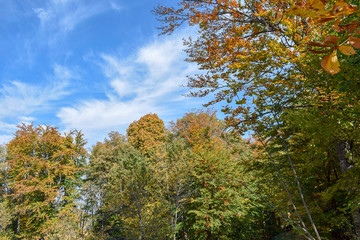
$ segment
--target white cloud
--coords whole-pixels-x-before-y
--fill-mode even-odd
[[[88,130],[108,128],[115,127],[121,125],[127,124],[139,117],[151,111],[155,112],[159,110],[154,106],[146,102],[139,102],[135,100],[129,102],[111,101],[113,100],[108,101],[90,100],[91,101],[84,102],[80,105],[74,108],[63,108],[59,114],[62,119],[63,124],[71,128],[75,128]]]
[[[8,117],[12,117],[22,115],[27,115],[39,109],[44,107],[50,101],[57,100],[68,93],[63,89],[68,85],[64,82],[57,83],[53,86],[49,86],[44,88],[40,86],[36,86],[17,81],[12,81],[8,83],[1,86],[0,92],[2,96],[0,99],[0,104],[3,108],[0,108],[0,119]]]
[[[22,116],[18,118],[22,121],[20,122],[29,122],[27,123],[35,121],[37,119],[34,117],[26,116]]]
[[[114,89],[116,93],[119,97],[123,97],[131,95],[134,91],[134,90],[130,83],[126,81],[121,80],[120,78],[115,78],[117,79],[113,79],[110,84],[113,89]]]
[[[8,143],[13,137],[13,135],[11,134],[7,134],[3,135],[0,135],[0,145],[2,145]]]
[[[32,115],[37,112],[48,110],[52,108],[51,103],[61,99],[71,93],[68,89],[70,79],[75,79],[76,75],[66,67],[59,65],[55,65],[53,74],[47,78],[49,84],[44,86],[34,85],[18,81],[10,81],[1,85],[0,86],[0,104],[2,107],[0,108],[0,144],[3,139],[8,139],[10,135],[9,134],[1,135],[1,134],[14,132],[16,125],[23,121],[28,123],[36,120],[36,118]]]
[[[35,9],[34,10],[34,11],[37,15],[41,22],[41,25],[44,26],[51,18],[50,13],[45,10],[42,8],[37,8]]]
[[[202,106],[192,98],[191,103],[194,105],[189,106],[189,101],[185,101],[181,95],[187,90],[179,86],[187,82],[186,75],[194,74],[197,70],[196,66],[184,62],[185,56],[182,49],[182,41],[181,34],[170,38],[159,40],[155,40],[151,43],[141,48],[133,55],[126,58],[121,57],[115,54],[100,54],[101,61],[100,65],[108,82],[108,90],[105,94],[109,97],[104,100],[89,99],[71,107],[63,108],[57,115],[67,129],[82,129],[87,137],[90,138],[90,143],[95,143],[91,138],[97,134],[97,140],[101,135],[98,134],[102,130],[102,136],[106,136],[107,132],[113,130],[119,130],[123,132],[131,122],[150,112],[157,113],[160,117],[165,118],[170,115],[181,114],[181,111],[185,112],[194,107]]]
[[[113,1],[109,1],[111,9],[112,9],[116,11],[121,11],[122,9],[122,7],[117,3]]]
[[[182,41],[179,39],[170,39],[168,40],[159,42],[157,41],[144,47],[140,49],[136,61],[141,64],[145,64],[150,73],[151,77],[155,77],[157,78],[165,74],[168,74],[170,70],[174,67],[174,63],[184,56],[182,52]]]
[[[55,32],[58,34],[63,34],[69,31],[74,30],[79,24],[92,17],[99,14],[111,9],[119,11],[121,7],[112,1],[102,0],[49,0],[46,6],[39,8],[32,9],[39,19],[41,23],[42,30],[46,31]]]

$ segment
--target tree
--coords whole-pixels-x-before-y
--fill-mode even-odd
[[[9,192],[6,197],[14,207],[13,212],[13,230],[17,237],[21,239],[26,239],[43,238],[57,232],[56,226],[65,218],[72,218],[76,213],[76,200],[78,197],[78,191],[81,184],[82,169],[85,162],[86,152],[83,147],[85,143],[80,132],[74,131],[62,137],[56,128],[49,126],[43,126],[23,125],[20,126],[14,137],[9,143],[7,147],[7,159],[9,166]]]
[[[187,236],[198,239],[231,239],[231,236],[234,232],[231,226],[233,220],[237,218],[241,213],[240,207],[242,198],[239,192],[240,181],[238,167],[234,158],[233,160],[225,149],[214,148],[213,150],[200,151],[192,157],[191,181],[191,185],[194,192],[186,206],[186,216],[184,222],[184,230]]]
[[[140,149],[143,154],[148,155],[158,146],[165,142],[165,129],[163,121],[155,114],[148,114],[138,119],[140,120],[132,122],[127,130],[127,134],[128,140],[135,148]]]
[[[94,146],[87,171],[87,187],[92,190],[88,194],[89,207],[93,220],[93,239],[119,238],[140,239],[148,239],[157,238],[164,239],[167,235],[168,213],[161,198],[155,183],[153,169],[150,164],[148,159],[136,148],[126,141],[125,137],[116,132],[111,132],[108,139]],[[148,149],[154,147],[150,145]]]
[[[170,217],[169,226],[169,232],[171,232],[171,237],[175,240],[183,227],[183,221],[186,210],[185,206],[192,194],[191,187],[191,183],[189,179],[190,170],[192,166],[191,163],[192,156],[190,148],[187,145],[184,139],[175,137],[176,136],[169,132],[166,144],[162,150],[164,154],[158,154],[155,161],[151,161],[157,163],[152,165],[157,187],[156,191],[158,196],[162,198],[165,206],[168,208],[168,213]]]
[[[186,113],[185,116],[175,122],[177,123],[171,122],[171,130],[174,135],[182,138],[186,140],[187,145],[194,150],[205,146],[210,147],[214,146],[214,144],[218,144],[222,141],[220,137],[222,132],[222,125],[216,116],[216,112],[211,110],[205,111],[198,110],[200,111]]]
[[[13,233],[11,230],[11,225],[13,216],[12,211],[13,210],[10,205],[9,201],[6,198],[7,195],[9,190],[8,185],[8,164],[6,161],[6,147],[4,146],[0,146],[0,239],[8,240],[12,239],[13,235]]]
[[[110,210],[106,211],[102,208],[106,204],[106,200],[109,190],[109,185],[111,185],[111,176],[110,172],[114,172],[110,169],[116,168],[119,163],[120,159],[118,159],[118,152],[125,143],[125,137],[117,132],[109,132],[109,137],[105,139],[103,143],[99,142],[93,147],[90,155],[89,162],[86,168],[86,179],[83,193],[86,203],[85,208],[89,215],[92,228],[95,230],[97,239],[104,239],[109,231],[116,235],[118,231],[122,235],[122,230],[117,228],[120,226],[113,226],[110,220],[110,215],[114,214]]]
[[[281,166],[284,166],[284,160],[288,161],[291,174],[277,170],[278,175],[290,174],[294,177],[302,204],[312,226],[314,233],[309,233],[304,226],[305,234],[311,239],[313,234],[320,238],[307,205],[300,182],[307,177],[298,175],[293,157],[297,146],[292,145],[290,140],[298,133],[289,127],[294,125],[287,116],[296,116],[300,113],[322,119],[331,133],[321,132],[320,136],[328,137],[326,142],[333,145],[328,148],[337,149],[337,164],[347,169],[356,167],[358,159],[357,151],[350,146],[359,140],[356,133],[357,125],[359,98],[359,88],[351,76],[358,76],[358,57],[343,56],[342,71],[331,77],[327,72],[334,73],[338,61],[334,53],[339,47],[344,54],[353,53],[353,49],[342,47],[342,41],[348,39],[354,48],[358,40],[351,34],[356,34],[358,13],[357,8],[343,1],[337,1],[328,5],[331,9],[325,13],[330,16],[332,22],[327,26],[311,20],[316,12],[324,8],[323,1],[307,1],[303,2],[293,1],[256,1],[206,0],[194,1],[182,0],[177,7],[169,7],[159,6],[155,11],[163,23],[161,29],[163,34],[170,33],[184,23],[198,26],[199,32],[196,39],[186,41],[188,61],[197,63],[203,73],[189,78],[188,87],[193,89],[189,96],[203,97],[213,93],[213,99],[206,106],[225,101],[222,111],[227,115],[227,125],[241,133],[251,130],[269,152],[269,159],[276,167],[278,156],[282,156]],[[360,237],[359,212],[358,207],[354,207],[352,223],[357,236]],[[356,174],[343,171],[339,179],[355,179]],[[320,55],[315,55],[306,50],[310,47],[313,52],[324,46],[328,50]],[[289,14],[296,5],[305,8],[296,16]],[[285,188],[293,181],[289,179],[284,179],[281,184]],[[348,190],[348,194],[358,196],[356,189]],[[294,199],[293,194],[288,190],[288,199]],[[319,21],[325,18],[320,12],[317,16]],[[302,14],[308,10],[312,11],[312,15]],[[305,226],[298,213],[297,219]],[[326,71],[319,70],[321,63]],[[326,39],[322,43],[318,43],[322,37]],[[311,113],[325,114],[325,117]],[[347,155],[353,156],[352,162]],[[345,204],[352,204],[347,199]],[[326,129],[318,127],[318,131]],[[310,190],[308,196],[313,197]],[[294,212],[298,212],[294,204]],[[328,27],[336,26],[334,30]],[[275,157],[273,150],[277,150]],[[349,18],[340,18],[351,15]],[[341,215],[346,218],[346,214]]]
[[[223,130],[223,125],[221,121],[217,119],[215,112],[209,110],[207,111],[199,111],[187,113],[183,118],[179,119],[171,125],[172,138],[184,140],[188,151],[186,167],[185,166],[187,183],[191,191],[182,208],[182,218],[179,219],[179,229],[178,236],[185,238],[187,237],[199,239],[237,239],[242,238],[247,239],[251,238],[255,239],[261,235],[256,233],[256,229],[255,224],[247,222],[249,215],[248,209],[256,210],[248,205],[248,199],[242,185],[242,174],[244,169],[241,166],[244,161],[249,161],[251,155],[249,149],[245,149],[242,139],[230,138],[229,134]],[[247,232],[245,225],[251,229],[252,226],[255,230]]]
[[[344,55],[352,55],[356,54],[354,48],[360,48],[360,38],[354,37],[355,35],[359,35],[359,24],[357,20],[359,16],[358,7],[348,2],[341,0],[336,1],[332,4],[325,1],[317,0],[305,1],[301,3],[297,3],[289,9],[289,13],[305,18],[323,26],[324,31],[322,31],[323,38],[324,38],[322,42],[308,42],[307,44],[310,48],[307,49],[313,53],[319,54],[330,53],[323,58],[321,65],[327,72],[333,75],[340,71],[340,64],[337,55],[337,49]],[[329,29],[333,29],[338,34],[329,35]],[[321,50],[315,49],[317,48],[321,48]],[[339,37],[339,32],[342,35]]]
[[[193,1],[184,0],[179,3],[179,8],[160,6],[154,10],[163,24],[160,28],[163,34],[170,33],[185,22],[199,27],[198,39],[186,41],[188,61],[197,63],[204,73],[190,77],[187,86],[193,89],[189,96],[203,97],[213,93],[213,99],[206,106],[221,102],[226,102],[222,110],[227,116],[227,123],[241,132],[245,132],[250,129],[257,131],[261,131],[263,119],[271,114],[270,108],[284,108],[292,104],[293,99],[304,95],[303,90],[307,83],[307,75],[310,70],[306,56],[306,42],[317,34],[318,28],[314,25],[306,23],[295,17],[288,16],[287,11],[290,6],[290,2],[268,0],[260,2],[254,1],[207,0]]]

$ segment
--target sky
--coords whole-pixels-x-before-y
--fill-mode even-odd
[[[182,40],[195,31],[186,27],[170,36],[159,36],[158,23],[150,11],[160,3],[175,4],[177,0],[2,0],[0,4],[0,127],[0,143],[5,143],[12,139],[19,123],[57,126],[61,132],[68,132],[75,129],[82,131],[90,146],[104,139],[111,130],[125,134],[130,123],[149,113],[156,113],[167,123],[194,109],[200,109],[206,100],[202,99],[183,97],[190,90],[180,86],[187,82],[186,76],[198,72],[196,65],[185,62]]]

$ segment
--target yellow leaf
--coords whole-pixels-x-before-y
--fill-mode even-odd
[[[348,55],[352,55],[356,54],[355,49],[354,51],[353,47],[349,46],[339,46],[339,49],[343,54]]]
[[[348,39],[350,44],[355,48],[360,48],[360,38],[353,37],[349,37]]]
[[[339,72],[340,70],[339,66],[340,66],[339,62],[338,61],[337,54],[337,50],[334,50],[332,54],[326,56],[322,61],[321,65],[325,70],[326,71],[332,75],[333,75]]]
[[[311,7],[316,10],[324,10],[325,8],[325,7],[324,3],[320,0],[314,0]]]
[[[307,13],[307,11],[302,8],[301,8],[297,6],[293,6],[287,11],[291,14],[298,16],[305,16]]]
[[[342,0],[338,1],[337,0],[334,6],[334,10],[336,8],[342,8],[347,6],[348,4],[348,3]]]

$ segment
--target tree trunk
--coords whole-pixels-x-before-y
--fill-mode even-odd
[[[340,166],[342,173],[346,173],[349,169],[353,167],[349,162],[346,156],[346,141],[344,140],[337,140],[336,143],[336,149]]]
[[[347,142],[344,140],[336,140],[336,150],[338,157],[339,162],[341,171],[342,173],[346,173],[347,171],[353,167],[353,165],[351,164],[346,156],[346,150]],[[360,208],[358,207],[354,209],[352,213],[354,228],[356,235],[356,240],[360,240]]]

